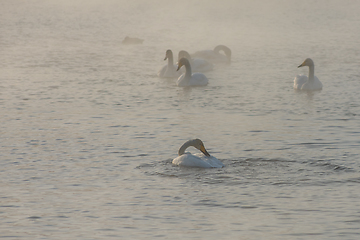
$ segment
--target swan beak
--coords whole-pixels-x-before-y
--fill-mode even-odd
[[[210,157],[210,155],[207,151],[203,145],[200,147],[200,151],[203,152],[205,156]]]
[[[177,72],[182,66],[183,65],[178,65]]]
[[[298,68],[303,67],[305,63],[304,61],[303,63],[298,66]]]
[[[166,60],[167,60],[167,56],[163,59]]]

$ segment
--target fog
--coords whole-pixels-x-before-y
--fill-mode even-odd
[[[219,44],[227,45],[240,53],[234,54],[235,58],[248,48],[260,49],[270,46],[280,46],[285,42],[293,42],[294,46],[301,47],[304,43],[325,44],[329,41],[354,41],[352,34],[356,34],[357,27],[352,25],[354,32],[333,32],[335,26],[341,24],[347,25],[354,24],[350,21],[356,18],[360,3],[356,1],[310,1],[280,0],[268,1],[264,0],[216,1],[170,1],[166,0],[150,1],[141,0],[129,1],[113,1],[109,0],[101,1],[67,1],[33,1],[34,8],[22,8],[21,1],[17,1],[2,8],[1,13],[2,27],[8,30],[4,34],[3,41],[7,41],[6,34],[26,34],[34,37],[34,42],[45,41],[50,48],[60,44],[59,39],[65,44],[63,36],[70,40],[70,45],[77,41],[85,43],[102,39],[103,45],[116,39],[120,41],[126,36],[138,37],[145,40],[144,45],[162,47],[163,51],[169,48],[178,50],[185,49],[191,52],[202,49],[210,49]],[[13,27],[16,22],[28,22],[29,29],[18,29]],[[52,28],[49,32],[43,33],[41,28]],[[341,34],[346,34],[347,38],[338,39]],[[316,14],[320,11],[326,14],[320,17]],[[36,23],[31,16],[37,15]],[[312,49],[301,49],[310,53]],[[40,2],[42,7],[37,7]]]
[[[281,239],[317,238],[326,239],[359,239],[359,200],[360,98],[359,64],[360,60],[360,1],[350,0],[200,0],[1,0],[0,5],[0,63],[1,199],[0,237],[19,239],[156,239]],[[166,50],[171,49],[176,59],[180,49],[191,53],[205,49],[212,49],[219,44],[228,46],[232,52],[231,65],[215,65],[214,70],[204,73],[209,80],[206,86],[190,88],[177,87],[174,78],[161,78],[156,74],[166,63],[164,59]],[[218,169],[187,169],[171,165],[184,141],[197,137],[203,141],[209,154],[219,159],[226,167]],[[308,74],[308,67],[297,68],[308,57],[315,62],[315,74],[323,84],[323,90],[309,93],[293,91],[294,79],[299,73]],[[126,36],[144,39],[142,44],[121,44]],[[195,154],[197,149],[187,149]]]

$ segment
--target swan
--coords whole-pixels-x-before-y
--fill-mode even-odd
[[[209,168],[220,168],[224,167],[224,164],[216,158],[210,155],[205,148],[203,142],[199,139],[193,139],[184,143],[180,148],[178,152],[179,156],[174,159],[173,158],[172,164],[180,166],[192,167]],[[186,152],[185,154],[185,150],[191,146],[192,146],[200,150],[203,153],[193,154]]]
[[[204,86],[208,84],[208,80],[206,76],[204,74],[200,73],[193,73],[192,75],[191,67],[188,59],[184,58],[181,58],[178,63],[178,67],[177,70],[178,70],[183,66],[185,66],[185,73],[182,74],[178,79],[176,83],[179,87],[199,86]]]
[[[143,39],[128,37],[127,35],[122,42],[122,44],[142,44],[144,40]]]
[[[213,70],[213,64],[206,60],[201,58],[198,58],[192,59],[190,55],[187,51],[181,50],[178,55],[178,60],[180,60],[182,58],[187,58],[189,61],[193,71],[196,72],[205,72]]]
[[[158,73],[158,76],[162,78],[178,78],[181,74],[181,72],[177,71],[177,65],[173,63],[173,54],[171,50],[167,50],[166,53],[165,59],[163,60],[168,60],[168,64],[163,67]]]
[[[231,50],[227,47],[223,45],[219,45],[215,47],[214,50],[205,50],[196,52],[193,54],[192,55],[193,58],[202,58],[207,60],[213,63],[221,63],[230,64],[231,62]],[[225,55],[220,53],[220,51],[222,51],[226,54]]]
[[[309,76],[308,76],[301,74],[296,76],[294,80],[294,89],[301,90],[321,90],[323,85],[322,84],[319,79],[315,76],[314,75],[314,63],[312,59],[308,58],[303,62],[303,63],[298,66],[298,68],[305,66],[308,66],[309,68]]]

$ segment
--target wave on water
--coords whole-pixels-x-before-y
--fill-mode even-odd
[[[199,168],[180,167],[172,165],[172,159],[138,165],[136,168],[140,170],[145,174],[151,176],[156,176],[168,178],[174,178],[185,179],[191,182],[196,182],[204,184],[243,185],[249,184],[254,185],[258,184],[265,185],[325,185],[328,183],[347,181],[347,176],[343,176],[342,173],[346,173],[357,172],[352,168],[341,164],[337,164],[335,161],[315,160],[305,162],[298,162],[294,160],[280,159],[250,158],[242,158],[238,159],[220,159],[226,166],[222,168],[207,169]],[[353,175],[348,181],[354,181]],[[325,174],[328,177],[324,178]]]

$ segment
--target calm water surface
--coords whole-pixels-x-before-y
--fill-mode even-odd
[[[20,1],[5,0],[0,3],[0,140],[0,238],[9,239],[301,239],[360,239],[360,233],[360,23],[360,2],[348,0],[262,1],[226,1],[220,5],[215,1],[86,1]],[[157,78],[157,72],[164,64],[165,50],[172,49],[176,57],[179,50],[195,51],[214,48],[218,43],[232,48],[233,60],[231,66],[220,67],[207,74],[209,86],[186,89],[177,87],[174,81]],[[227,167],[220,169],[189,169],[172,166],[171,162],[182,143],[191,138],[202,138],[209,152],[221,160]],[[315,61],[315,73],[324,85],[323,91],[309,93],[295,92],[292,88],[294,77],[300,73],[307,74],[308,68],[296,68],[308,56]],[[126,35],[146,39],[142,45],[125,46],[120,43]]]

